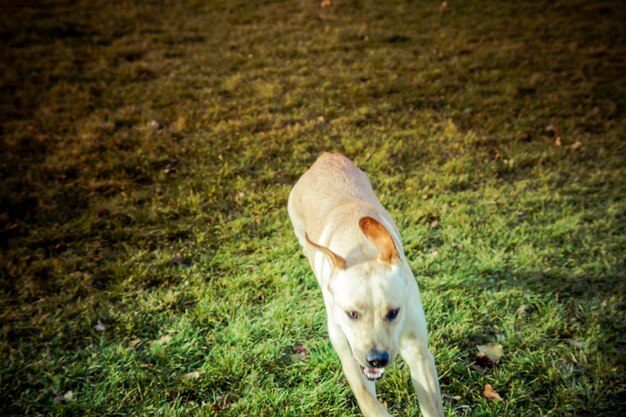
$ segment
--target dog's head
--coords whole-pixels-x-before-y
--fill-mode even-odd
[[[406,306],[408,296],[407,292],[405,270],[392,237],[382,224],[370,217],[364,217],[359,222],[360,229],[377,251],[378,256],[364,262],[348,265],[345,260],[329,250],[311,242],[315,247],[328,255],[335,267],[333,276],[329,283],[328,290],[331,295],[332,316],[346,337],[351,349],[355,361],[366,378],[373,381],[382,378],[386,367],[394,360],[398,353],[400,334],[405,320]]]

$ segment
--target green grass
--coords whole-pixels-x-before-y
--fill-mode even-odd
[[[327,337],[321,295],[291,231],[285,205],[290,187],[323,150],[344,152],[368,173],[379,196],[397,220],[413,270],[420,284],[443,393],[462,398],[445,406],[447,415],[496,416],[622,416],[626,405],[625,248],[625,98],[626,11],[619,1],[456,2],[338,1],[336,7],[321,8],[318,1],[163,1],[2,2],[0,18],[0,180],[0,409],[5,416],[70,416],[157,415],[170,416],[360,416]],[[398,363],[378,386],[380,394],[394,415],[419,416],[406,365]],[[502,343],[505,353],[498,367],[481,373],[472,369],[477,343]],[[484,384],[491,383],[504,399],[490,402],[481,395]],[[73,393],[72,401],[58,401],[68,390]],[[515,312],[522,304],[530,307],[524,316]]]

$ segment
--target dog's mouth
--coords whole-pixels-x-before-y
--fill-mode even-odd
[[[373,368],[365,367],[359,364],[361,371],[367,379],[371,381],[375,381],[379,380],[384,376],[385,368]]]

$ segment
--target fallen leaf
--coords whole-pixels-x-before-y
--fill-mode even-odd
[[[58,252],[64,251],[66,249],[67,245],[63,242],[59,242],[54,246],[54,250]]]
[[[183,258],[181,254],[179,253],[176,254],[176,255],[172,257],[171,262],[175,265],[181,265],[183,262]]]
[[[500,360],[503,354],[503,348],[501,344],[490,343],[485,345],[478,345],[477,348],[479,352],[476,354],[477,362],[480,366],[487,367],[492,367],[496,365]]]
[[[65,403],[74,400],[74,396],[72,390],[68,391],[65,394],[56,396],[54,399],[56,401],[61,403]]]
[[[576,142],[571,145],[570,144],[570,149],[575,150],[580,149],[578,148],[582,147],[582,142],[578,141],[576,141]]]
[[[307,349],[305,345],[301,344],[296,344],[294,347],[294,351],[297,353],[306,353],[307,351]]]
[[[295,354],[291,355],[291,357],[294,362],[296,361],[300,361],[305,360],[310,356],[310,354],[307,348],[304,344],[296,344],[293,349],[294,349]]]
[[[488,399],[493,400],[501,400],[502,398],[495,390],[490,384],[485,384],[484,389],[483,395]]]
[[[422,198],[420,199],[425,201],[429,199],[430,198],[429,194],[424,194],[420,197]]]
[[[106,327],[99,319],[97,323],[94,327],[95,330],[100,332],[104,332],[106,329]]]
[[[516,309],[516,312],[517,316],[521,317],[523,316],[530,311],[530,307],[527,305],[523,304]]]
[[[585,342],[583,341],[576,341],[572,339],[569,339],[569,342],[570,346],[578,350],[580,350],[584,348],[585,346]]]
[[[553,123],[549,123],[545,128],[545,132],[549,134],[550,135],[554,136],[555,140],[555,145],[557,146],[561,146],[561,136],[558,130],[554,124]]]
[[[172,339],[173,338],[169,335],[165,335],[163,336],[157,340],[153,340],[149,343],[152,345],[167,345]]]
[[[198,371],[191,371],[193,372],[189,372],[183,375],[182,378],[186,380],[194,380],[199,378],[200,376],[200,372]]]
[[[134,339],[134,340],[129,341],[129,344],[134,347],[135,347],[141,344],[142,342],[142,341],[138,339]]]

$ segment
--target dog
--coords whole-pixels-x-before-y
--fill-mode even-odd
[[[443,417],[443,410],[438,378],[433,357],[429,351],[427,327],[418,287],[402,248],[399,232],[392,218],[379,202],[365,173],[346,157],[340,154],[323,153],[295,184],[288,198],[288,211],[295,233],[321,288],[327,315],[329,338],[341,361],[344,373],[365,417],[391,417],[376,397],[375,382],[383,377],[386,368],[400,355],[409,366],[412,380],[422,413],[425,417]]]

